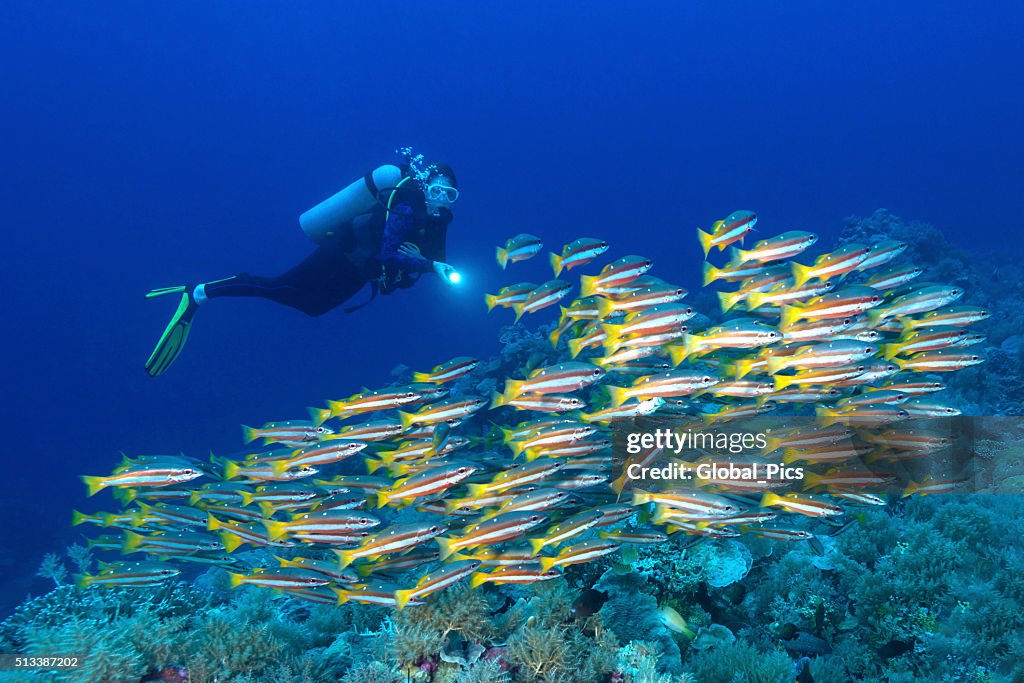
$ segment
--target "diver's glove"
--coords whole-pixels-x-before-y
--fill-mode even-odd
[[[434,272],[442,278],[446,282],[450,284],[457,284],[461,279],[461,277],[457,270],[452,266],[444,262],[434,261],[433,266]]]

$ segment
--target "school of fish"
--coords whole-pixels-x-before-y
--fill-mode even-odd
[[[232,586],[257,585],[320,604],[358,602],[403,608],[457,583],[531,584],[559,577],[565,568],[618,553],[626,565],[635,545],[665,543],[678,533],[689,542],[748,534],[783,541],[813,541],[816,523],[836,528],[854,505],[885,505],[895,476],[863,466],[929,458],[950,447],[951,439],[921,426],[921,419],[957,415],[932,373],[955,371],[983,361],[972,348],[985,338],[967,330],[990,313],[956,303],[964,293],[957,287],[916,281],[924,271],[899,259],[907,245],[887,240],[870,246],[850,243],[807,264],[795,261],[818,240],[813,233],[792,230],[738,249],[758,219],[751,211],[737,211],[697,235],[704,254],[704,283],[725,282],[730,289],[719,292],[722,321],[698,331],[687,324],[698,312],[683,303],[687,290],[651,275],[653,260],[628,254],[579,279],[580,296],[564,307],[549,341],[565,355],[562,363],[524,369],[490,397],[452,393],[453,382],[477,369],[478,360],[461,356],[414,375],[412,384],[367,390],[310,410],[310,418],[243,428],[246,456],[202,461],[181,455],[127,456],[109,476],[83,476],[90,496],[109,487],[123,507],[117,512],[73,515],[73,524],[89,523],[105,530],[89,547],[142,559],[103,562],[98,573],[78,577],[78,586],[152,586],[179,575],[186,565],[223,566]],[[697,451],[674,461],[658,446],[629,455],[613,443],[615,423],[666,417],[676,429],[727,424],[745,417],[800,412],[816,413],[811,426],[774,430],[764,447],[729,458],[729,469],[686,485],[642,486],[626,475],[630,468],[669,462],[693,467],[712,456]],[[576,283],[558,277],[606,256],[608,242],[581,237],[549,257],[555,280],[513,284],[486,298],[487,309],[512,308],[516,320],[566,300]],[[542,252],[541,239],[521,233],[495,252],[502,270]],[[744,470],[769,462],[804,465],[807,473],[798,480],[743,476]],[[955,491],[960,480],[926,478],[899,484],[904,496]],[[234,553],[237,549],[268,548],[276,559],[273,565],[250,570]],[[706,258],[729,248],[729,263],[715,267]]]

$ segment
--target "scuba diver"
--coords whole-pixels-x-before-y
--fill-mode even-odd
[[[370,298],[413,286],[424,273],[434,272],[452,286],[462,278],[445,260],[447,226],[453,218],[451,207],[460,194],[453,169],[437,161],[423,167],[423,155],[413,156],[411,148],[402,148],[404,165],[382,165],[301,215],[300,226],[317,247],[304,261],[277,277],[261,277],[245,273],[204,283],[151,290],[145,298],[181,294],[180,304],[144,367],[151,377],[161,376],[175,360],[185,344],[194,314],[209,299],[225,297],[263,297],[313,316],[319,316],[343,304],[367,284],[371,286]],[[361,307],[370,301],[343,309],[348,313]]]

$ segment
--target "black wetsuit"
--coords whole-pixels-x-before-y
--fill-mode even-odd
[[[368,213],[358,216],[337,233],[330,243],[322,244],[298,265],[277,277],[262,277],[243,273],[225,280],[206,284],[204,288],[208,298],[231,297],[260,297],[297,309],[311,316],[319,316],[345,303],[368,283],[372,285],[372,296],[410,287],[425,273],[432,270],[434,261],[445,261],[446,232],[453,215],[443,208],[440,216],[427,214],[423,192],[410,180],[396,191],[388,213],[386,204],[391,192],[385,189],[378,194],[368,173],[367,188],[384,200]],[[409,257],[396,251],[406,241],[418,246],[424,258]]]

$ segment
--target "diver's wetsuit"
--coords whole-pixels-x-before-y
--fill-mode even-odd
[[[301,263],[278,277],[261,277],[243,273],[225,280],[206,284],[204,290],[208,298],[231,297],[261,297],[297,309],[311,316],[319,316],[343,304],[367,284],[372,282],[374,295],[412,286],[422,274],[432,270],[434,261],[445,261],[446,232],[453,215],[446,209],[441,209],[441,216],[427,214],[423,193],[419,189],[397,189],[389,214],[383,204],[347,224],[330,243],[321,245]],[[397,251],[405,241],[417,245],[424,258],[409,257]]]

